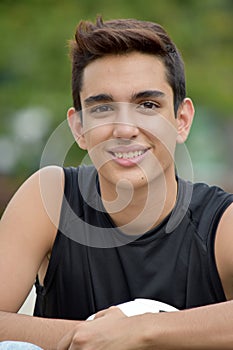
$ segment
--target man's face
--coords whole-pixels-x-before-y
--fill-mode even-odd
[[[83,86],[80,95],[83,112],[82,138],[81,147],[87,149],[93,162],[99,173],[100,181],[115,185],[121,180],[126,179],[135,187],[144,185],[159,176],[164,176],[174,168],[173,159],[177,135],[177,122],[174,115],[173,92],[166,78],[166,71],[164,65],[160,59],[152,55],[135,52],[127,55],[111,55],[95,60],[85,68],[83,78]]]

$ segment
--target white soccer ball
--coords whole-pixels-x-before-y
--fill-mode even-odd
[[[139,298],[137,298],[137,299],[117,305],[115,306],[119,307],[124,314],[129,317],[132,316],[142,314],[149,312],[153,313],[166,312],[172,312],[177,311],[179,310],[172,306],[165,303],[149,299]],[[90,316],[87,320],[93,320],[95,316],[95,314]]]

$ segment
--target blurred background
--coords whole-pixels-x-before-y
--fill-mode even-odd
[[[68,40],[72,38],[77,24],[82,19],[94,20],[97,14],[102,14],[104,19],[123,18],[134,18],[158,22],[164,26],[182,53],[186,66],[187,89],[196,106],[196,114],[190,137],[186,144],[192,163],[194,181],[204,181],[222,186],[227,190],[233,192],[233,102],[232,94],[233,88],[233,0],[120,0],[114,1],[102,0],[0,0],[0,24],[1,42],[0,65],[0,214],[12,195],[24,180],[41,166],[41,160],[44,149],[48,150],[49,156],[42,165],[59,163],[57,153],[69,145],[69,151],[65,156],[65,165],[79,165],[85,155],[70,141],[72,137],[65,122],[67,109],[72,105],[70,82],[71,69],[68,53]],[[53,132],[59,129],[55,145],[47,146]]]

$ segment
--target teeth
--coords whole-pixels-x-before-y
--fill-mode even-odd
[[[117,159],[118,158],[128,159],[137,157],[143,154],[146,151],[138,150],[140,151],[129,152],[127,153],[123,152],[125,153],[118,152],[114,153],[114,155]]]

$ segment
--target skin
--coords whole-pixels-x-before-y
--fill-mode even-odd
[[[55,349],[60,339],[70,330],[77,325],[77,322],[71,321],[45,319],[17,314],[17,312],[26,298],[35,280],[35,276],[39,270],[41,283],[43,283],[43,276],[46,270],[47,256],[51,250],[56,234],[56,225],[58,221],[62,195],[62,188],[64,187],[63,172],[57,167],[48,167],[36,173],[29,178],[16,193],[10,202],[0,222],[0,271],[1,281],[0,304],[0,341],[7,340],[16,340],[27,341],[38,345],[45,349]],[[48,191],[46,197],[42,198],[42,195],[40,182],[45,180]]]
[[[183,142],[187,137],[192,121],[194,111],[191,99],[185,99],[180,107],[176,119],[174,114],[173,97],[173,92],[165,77],[165,69],[163,63],[154,56],[137,53],[131,53],[130,55],[114,56],[108,56],[97,60],[88,65],[84,71],[83,86],[80,96],[82,105],[84,109],[83,116],[83,126],[77,119],[77,115],[72,107],[68,112],[69,125],[80,147],[88,151],[98,171],[102,198],[107,210],[116,224],[123,230],[141,233],[158,224],[171,210],[175,204],[177,188],[174,171],[174,154],[176,142]],[[142,161],[135,165],[119,164],[113,160],[110,151],[119,149],[126,152],[133,148],[147,150]],[[106,117],[100,118],[96,113],[91,114],[85,111],[106,106],[106,104],[123,110],[116,114],[115,119]],[[152,97],[144,93],[144,97],[138,97],[144,92],[159,91],[161,95]],[[131,110],[135,104],[139,105],[142,111],[137,114]],[[122,189],[122,199],[120,195],[117,201],[116,184]],[[129,205],[120,207],[118,203],[124,203],[124,198],[129,198]],[[106,96],[100,100],[96,101],[96,96]],[[146,210],[141,214],[146,204]]]
[[[176,349],[232,349],[233,339],[232,299],[233,267],[232,249],[233,245],[232,230],[233,204],[226,210],[219,224],[215,246],[216,263],[228,302],[174,313],[147,314],[128,318],[117,308],[111,308],[98,313],[94,321],[84,321],[52,320],[16,314],[28,294],[38,272],[42,284],[48,264],[47,255],[51,252],[56,234],[64,185],[64,173],[59,167],[48,167],[41,170],[28,179],[11,200],[2,218],[0,225],[0,274],[1,278],[0,309],[0,340],[8,339],[29,341],[39,345],[46,349],[72,350],[79,349],[85,350]],[[85,68],[81,99],[82,105],[90,109],[90,97],[104,94],[111,97],[113,103],[122,102],[141,105],[148,108],[147,102],[157,103],[156,111],[162,118],[157,116],[162,132],[151,129],[153,124],[144,115],[142,124],[140,116],[135,122],[131,114],[118,114],[119,119],[109,122],[98,121],[86,118],[82,125],[73,107],[68,112],[68,121],[75,138],[81,148],[88,150],[99,172],[101,193],[106,207],[115,223],[128,233],[139,224],[137,220],[145,207],[149,211],[147,219],[139,223],[141,232],[148,229],[147,220],[151,228],[156,225],[173,209],[177,191],[174,173],[173,156],[176,142],[184,142],[188,136],[194,113],[193,105],[190,99],[185,99],[181,105],[175,118],[174,114],[172,89],[166,81],[164,65],[155,57],[137,53],[121,56],[110,56],[94,61]],[[123,147],[143,147],[147,150],[138,164],[115,161],[109,152],[109,146],[115,150],[119,145]],[[138,92],[147,91],[162,91],[162,97],[138,99]],[[158,199],[151,210],[146,199],[150,202],[151,196]],[[161,183],[166,189],[166,196],[157,190]],[[128,202],[124,202],[122,193],[127,194]],[[165,146],[169,130],[169,145]],[[156,164],[156,170],[151,166]]]

